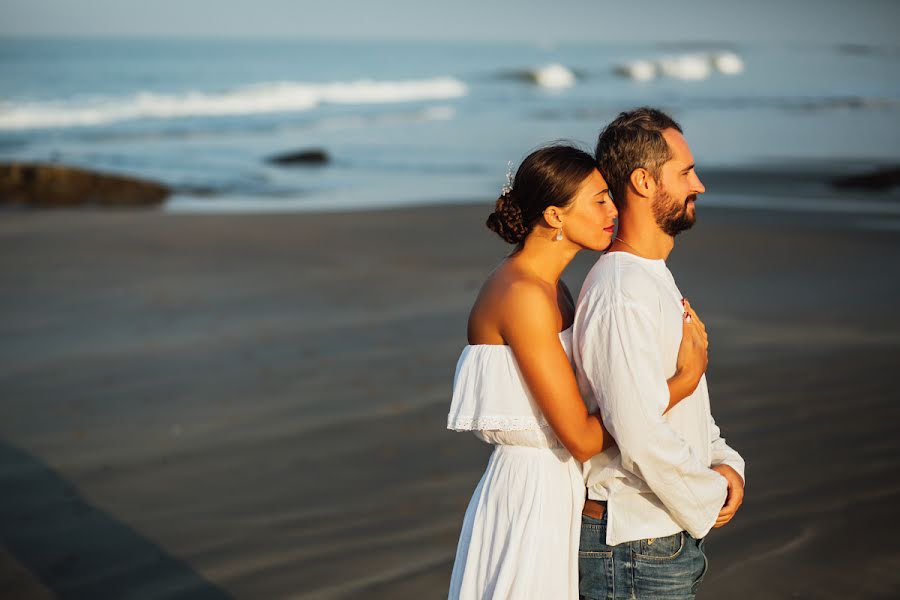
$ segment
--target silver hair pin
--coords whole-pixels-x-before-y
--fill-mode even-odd
[[[512,161],[508,161],[508,170],[506,176],[506,183],[501,189],[502,195],[508,195],[512,190],[513,179],[512,170],[513,165]]]

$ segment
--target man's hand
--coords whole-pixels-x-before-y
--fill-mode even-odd
[[[721,475],[726,478],[728,485],[728,492],[725,504],[721,510],[714,525],[715,529],[723,526],[731,520],[741,505],[744,497],[744,482],[740,475],[731,467],[724,464],[711,467],[711,469],[717,472]]]

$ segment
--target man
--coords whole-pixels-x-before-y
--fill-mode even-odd
[[[703,326],[685,304],[665,261],[674,246],[674,236],[694,225],[696,197],[706,190],[694,170],[694,160],[680,126],[660,110],[642,108],[621,114],[600,133],[595,154],[619,213],[618,233],[608,253],[600,257],[588,275],[579,296],[574,327],[574,354],[582,395],[599,406],[603,421],[619,446],[585,463],[587,491],[579,556],[581,598],[591,599],[692,599],[708,567],[702,544],[711,527],[725,525],[734,515],[743,500],[744,460],[726,444],[711,414],[705,375],[691,394],[669,409],[670,395],[667,381],[675,372],[685,313],[694,316],[695,325]]]

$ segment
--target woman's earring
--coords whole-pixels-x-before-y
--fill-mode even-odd
[[[560,241],[563,239],[562,228],[560,228],[557,233],[556,237],[554,238],[558,241]]]

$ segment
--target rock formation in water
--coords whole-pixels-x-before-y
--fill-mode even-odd
[[[24,205],[30,207],[61,207],[91,205],[111,207],[128,206],[150,206],[160,204],[170,193],[170,189],[158,183],[125,176],[105,174],[75,167],[53,164],[21,163],[0,163],[0,205]]]

